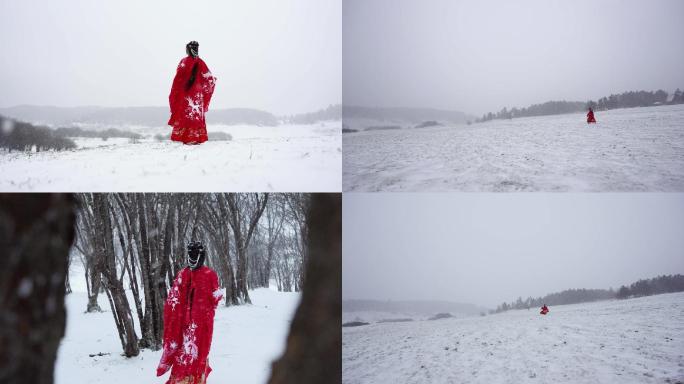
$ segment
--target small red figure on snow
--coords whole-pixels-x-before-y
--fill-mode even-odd
[[[186,144],[199,144],[207,140],[205,117],[215,86],[216,79],[210,71],[204,61],[198,57],[198,49],[199,45],[196,41],[192,41],[186,45],[187,56],[179,62],[169,98],[171,114],[168,124],[173,127],[171,139]]]
[[[161,376],[171,368],[171,374],[166,384],[204,384],[211,370],[208,361],[208,354],[211,346],[213,330],[215,310],[223,295],[219,287],[217,273],[210,268],[203,265],[206,255],[203,245],[199,242],[190,242],[187,247],[188,251],[188,266],[179,272],[168,295],[164,308],[164,323],[163,354],[157,369],[157,376]]]
[[[589,111],[587,114],[587,123],[596,123],[596,121],[594,115],[593,109],[590,106]]]
[[[545,303],[541,309],[540,314],[542,315],[546,315],[549,311],[549,310]]]

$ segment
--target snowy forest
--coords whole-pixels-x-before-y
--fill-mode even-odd
[[[516,301],[509,303],[504,302],[489,313],[500,313],[508,310],[521,309],[527,309],[544,305],[558,305],[573,304],[603,300],[618,299],[625,299],[631,297],[639,297],[667,293],[680,292],[684,292],[684,275],[676,275],[666,275],[660,276],[650,279],[642,279],[633,283],[628,287],[623,285],[616,291],[612,289],[570,289],[536,298],[529,297],[524,300],[520,296]]]
[[[292,316],[283,320],[289,332],[284,340],[271,340],[266,344],[279,346],[277,354],[267,360],[247,361],[244,356],[258,358],[260,354],[240,353],[230,356],[250,366],[239,372],[223,372],[225,377],[268,379],[268,384],[341,382],[340,292],[341,288],[341,194],[155,194],[35,194],[0,194],[0,245],[7,253],[0,260],[0,377],[2,383],[53,383],[56,361],[71,368],[61,382],[74,382],[72,374],[87,375],[85,370],[97,364],[117,369],[115,374],[130,378],[153,373],[163,334],[162,311],[170,281],[184,264],[187,240],[203,241],[207,253],[205,264],[216,270],[226,301],[222,317],[224,326],[228,315],[239,317],[240,309],[254,309],[252,318],[274,313],[269,307],[250,305],[249,289],[271,285],[270,289],[254,289],[253,293],[270,291],[280,295],[294,295],[280,290],[301,291]],[[82,344],[101,345],[101,340],[87,340],[65,336],[65,329],[87,324],[79,321],[92,316],[101,323],[94,326],[99,335],[106,333],[119,338],[123,352],[114,354],[78,349]],[[79,301],[83,306],[67,316],[66,299],[70,297],[69,270],[82,271],[74,265],[83,262],[89,292]],[[106,295],[111,310],[97,307],[96,295]],[[247,331],[271,334],[268,329],[258,330],[262,323]],[[141,355],[119,366],[119,358]],[[71,350],[57,359],[58,351]],[[246,330],[235,330],[236,336]],[[79,296],[83,281],[79,281]],[[114,382],[122,381],[114,375]]]
[[[139,355],[140,348],[161,349],[163,333],[163,308],[167,293],[177,273],[186,266],[186,243],[191,240],[204,242],[207,253],[207,264],[217,272],[221,288],[225,291],[225,306],[251,304],[249,290],[274,284],[280,292],[300,291],[304,281],[304,265],[307,259],[307,229],[306,214],[310,196],[302,194],[95,194],[77,194],[77,216],[76,237],[69,262],[79,261],[84,266],[88,297],[87,312],[101,311],[97,301],[98,295],[105,294],[109,302],[125,356],[129,357]],[[137,316],[142,334],[136,335],[132,316]],[[66,280],[67,292],[71,289]]]
[[[669,94],[663,90],[658,90],[654,92],[644,91],[631,91],[600,98],[596,101],[590,100],[586,102],[576,101],[550,101],[540,104],[535,104],[525,108],[520,108],[514,107],[509,110],[505,107],[500,111],[496,113],[490,112],[475,120],[478,122],[483,122],[495,119],[509,119],[520,117],[540,116],[579,112],[592,108],[599,110],[606,110],[622,108],[643,107],[667,104],[684,104],[684,94],[678,87],[673,94],[672,99],[668,102]]]

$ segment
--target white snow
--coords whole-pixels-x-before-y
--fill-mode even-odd
[[[209,126],[207,130],[225,132],[232,135],[232,141],[209,141],[200,145],[189,146],[167,140],[159,142],[151,137],[155,134],[170,135],[170,127],[153,129],[130,127],[132,131],[142,132],[150,137],[134,142],[127,139],[76,139],[78,149],[69,151],[30,153],[0,151],[0,191],[28,191],[37,192],[60,191],[85,192],[136,192],[153,190],[159,192],[205,192],[216,191],[247,192],[301,192],[339,192],[342,186],[341,175],[342,150],[341,145],[341,126],[338,121],[311,125],[282,125],[274,127],[240,126]]]
[[[638,383],[684,383],[684,292],[632,299],[609,301],[550,307],[550,315],[541,316],[536,309],[512,311],[483,317],[402,323],[384,323],[343,329],[343,383]]]
[[[253,305],[226,307],[221,302],[216,312],[213,340],[209,360],[213,370],[208,379],[208,383],[265,383],[270,373],[270,363],[282,353],[292,317],[301,296],[297,293],[283,293],[263,288],[249,292]],[[82,266],[72,266],[71,283],[75,291],[67,296],[67,329],[59,349],[55,372],[55,384],[84,383],[123,383],[130,384],[165,383],[170,373],[156,378],[156,369],[163,351],[142,350],[139,356],[127,359],[121,355],[122,349],[105,293],[99,295],[99,305],[106,312],[85,314],[87,300],[83,279],[76,274],[82,273]],[[135,311],[133,316],[137,332],[140,337]],[[110,354],[103,356],[88,357],[101,352]]]
[[[598,123],[589,125],[583,113],[493,121],[471,125],[349,133],[343,135],[343,187],[345,191],[576,191],[596,192],[613,191],[684,191],[684,105],[613,110],[595,113]]]

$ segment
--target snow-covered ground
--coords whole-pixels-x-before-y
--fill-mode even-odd
[[[170,127],[154,129],[149,128],[129,127],[131,131],[144,133],[148,137],[135,142],[125,139],[75,139],[79,148],[71,151],[28,153],[0,151],[0,191],[15,191],[132,192],[145,191],[168,192],[244,192],[249,191],[306,192],[339,192],[341,188],[341,126],[338,121],[309,125],[282,125],[274,127],[240,126],[209,126],[208,130],[228,133],[233,136],[231,141],[209,141],[199,146],[188,146],[168,140],[160,141],[153,139],[154,134],[170,135]]]
[[[283,351],[292,316],[300,298],[299,293],[283,293],[264,288],[250,291],[253,305],[226,307],[220,304],[216,312],[213,340],[209,360],[213,370],[208,379],[208,383],[265,383],[270,373],[270,365]],[[55,384],[86,383],[121,383],[130,384],[165,383],[170,373],[156,378],[156,370],[162,351],[142,350],[139,356],[127,359],[121,355],[122,349],[105,293],[99,296],[99,305],[106,312],[85,314],[87,299],[83,278],[72,273],[72,287],[75,292],[67,296],[67,329],[59,349],[55,372]],[[140,335],[137,316],[133,313],[138,336]],[[104,356],[88,356],[97,353],[109,354]]]
[[[343,383],[636,383],[684,383],[684,292],[633,299],[551,307],[549,316],[540,316],[536,310],[520,310],[482,317],[401,323],[374,324],[353,328],[343,328]]]
[[[343,191],[593,191],[684,191],[684,105],[612,110],[596,113],[597,124],[588,125],[583,113],[493,121],[471,125],[361,132],[343,134]]]

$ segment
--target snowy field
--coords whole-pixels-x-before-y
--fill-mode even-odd
[[[353,328],[343,328],[343,383],[605,383],[684,383],[684,292],[618,301],[610,301],[551,307],[549,316],[540,316],[536,310],[520,310],[482,317],[401,323],[374,324]]]
[[[584,113],[492,121],[471,125],[347,133],[343,134],[343,191],[573,191],[599,192],[610,191],[684,191],[684,105],[653,107],[625,109],[597,112],[597,124],[587,125]]]
[[[300,298],[299,293],[283,293],[264,288],[250,291],[253,304],[226,308],[221,302],[216,312],[213,343],[208,357],[213,370],[208,379],[208,383],[264,384],[270,374],[270,363],[282,354],[291,320]],[[141,350],[140,356],[127,359],[121,355],[122,349],[105,293],[99,295],[98,302],[104,313],[84,313],[87,302],[83,278],[76,276],[72,279],[72,288],[76,291],[66,297],[67,313],[67,329],[58,352],[55,373],[55,384],[86,383],[117,383],[134,384],[165,383],[169,376],[168,372],[160,377],[156,377],[156,370],[162,351]],[[137,317],[133,312],[138,337],[140,334]],[[110,355],[90,357],[89,355],[99,353]]]
[[[209,126],[207,130],[230,133],[231,141],[209,141],[201,145],[189,146],[167,140],[159,141],[152,138],[156,134],[170,135],[170,128],[134,128],[129,130],[144,133],[148,137],[135,143],[127,139],[75,139],[79,149],[57,152],[24,153],[0,151],[0,191],[138,192],[143,191],[170,192],[219,192],[228,190],[232,192],[276,191],[339,192],[341,188],[341,127],[339,121],[312,125],[282,125],[275,127],[237,126]]]

